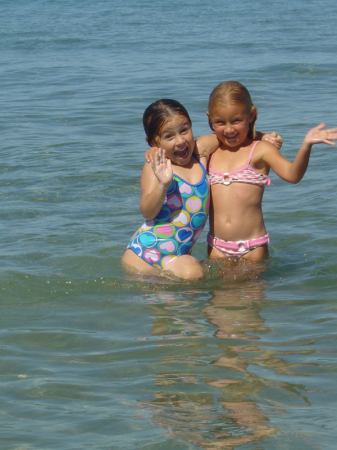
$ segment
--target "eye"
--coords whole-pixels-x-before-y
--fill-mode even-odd
[[[173,138],[173,135],[168,133],[169,134],[164,134],[162,137],[162,139],[167,140],[169,140]]]

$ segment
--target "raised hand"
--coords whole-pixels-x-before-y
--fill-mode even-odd
[[[173,178],[173,171],[171,165],[171,160],[166,158],[165,150],[158,148],[151,163],[152,168],[155,175],[159,182],[165,186],[169,186]]]
[[[271,132],[273,133],[268,133],[264,135],[263,134],[262,140],[266,140],[272,143],[278,150],[282,147],[283,141],[282,137],[276,132]]]
[[[325,129],[326,125],[326,124],[323,123],[310,130],[306,135],[304,141],[306,143],[309,145],[313,145],[319,143],[324,143],[330,145],[337,145],[333,141],[337,140],[337,128],[327,129]]]

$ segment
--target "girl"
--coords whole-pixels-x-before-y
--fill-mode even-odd
[[[308,164],[312,145],[319,143],[335,145],[332,141],[337,139],[337,128],[324,130],[325,124],[318,125],[307,133],[293,163],[284,158],[276,147],[266,140],[254,142],[255,136],[255,125],[258,110],[253,104],[248,90],[241,84],[235,81],[227,81],[218,85],[210,95],[207,113],[210,127],[215,134],[198,138],[197,145],[200,155],[209,158],[208,170],[211,187],[210,231],[207,237],[209,258],[240,257],[255,260],[262,260],[268,253],[269,236],[266,231],[262,213],[262,199],[265,187],[270,184],[269,174],[270,168],[282,179],[291,183],[298,183],[305,174]],[[216,138],[217,138],[217,149],[209,157]]]
[[[122,258],[123,265],[141,272],[148,272],[171,271],[175,276],[185,279],[195,279],[203,277],[203,271],[199,262],[190,255],[192,247],[205,225],[209,209],[209,186],[205,169],[193,154],[195,143],[192,131],[191,120],[185,108],[177,101],[166,99],[161,99],[150,105],[145,111],[143,121],[147,142],[152,146],[160,147],[156,152],[151,165],[144,163],[141,179],[141,192],[140,209],[146,221],[132,237]]]

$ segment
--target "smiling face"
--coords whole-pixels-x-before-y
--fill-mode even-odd
[[[256,111],[253,107],[250,112],[247,112],[247,108],[243,105],[235,103],[231,103],[225,106],[217,106],[211,113],[207,113],[212,124],[216,135],[219,141],[225,145],[231,147],[236,147],[245,144],[249,130],[250,125],[256,117]]]
[[[184,116],[175,114],[170,117],[163,125],[160,132],[160,136],[156,137],[153,144],[161,148],[165,149],[167,158],[171,160],[173,164],[182,165],[188,164],[192,155],[194,147],[194,138],[191,125],[188,119]]]

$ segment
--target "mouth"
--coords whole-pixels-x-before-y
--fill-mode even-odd
[[[181,150],[177,150],[174,152],[174,156],[179,160],[183,161],[187,159],[189,155],[189,151],[188,147],[185,147],[185,148]]]
[[[238,134],[235,134],[231,135],[225,135],[225,137],[227,140],[231,140],[236,139],[237,135]]]

